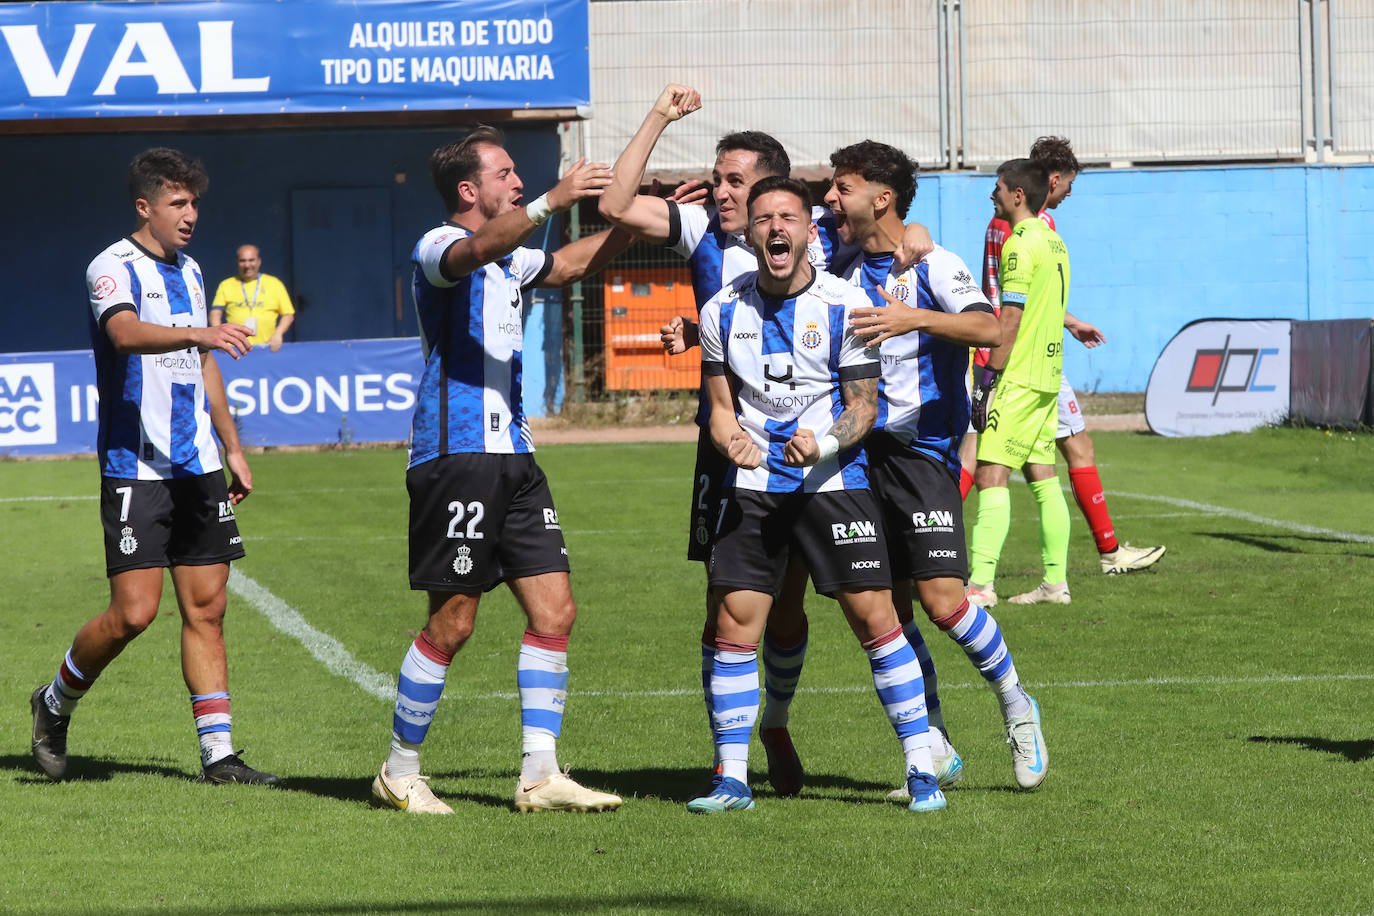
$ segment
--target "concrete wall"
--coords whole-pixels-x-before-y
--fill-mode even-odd
[[[1068,310],[1103,329],[1108,344],[1090,351],[1071,341],[1066,346],[1066,371],[1074,387],[1087,391],[1139,391],[1145,388],[1153,363],[1169,339],[1187,322],[1202,317],[1275,317],[1301,319],[1374,317],[1374,166],[1343,166],[1274,166],[1087,170],[1076,180],[1072,195],[1053,214],[1069,249],[1073,271]],[[938,241],[979,271],[994,176],[984,173],[937,173],[922,176],[910,217],[927,224]]]

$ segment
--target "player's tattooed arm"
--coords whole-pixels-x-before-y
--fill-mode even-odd
[[[856,445],[871,430],[876,419],[878,378],[840,379],[844,409],[829,431],[818,440],[812,430],[799,427],[786,444],[783,455],[785,464],[796,467],[808,467],[835,457],[840,450]]]
[[[861,441],[872,429],[877,417],[878,393],[878,377],[841,379],[841,391],[844,408],[828,433],[836,438],[841,449],[850,447]]]

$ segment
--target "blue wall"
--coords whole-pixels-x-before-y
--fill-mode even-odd
[[[1374,165],[1324,166],[1287,165],[1101,170],[1087,170],[1077,178],[1072,195],[1054,211],[1059,233],[1068,244],[1073,271],[1068,310],[1103,329],[1108,343],[1091,351],[1069,340],[1065,365],[1070,382],[1081,391],[1143,391],[1163,345],[1187,322],[1202,317],[1275,317],[1301,319],[1374,317]],[[958,254],[979,273],[984,231],[991,214],[990,193],[995,177],[986,173],[938,173],[922,176],[910,217],[929,226],[937,241]]]
[[[1275,317],[1317,319],[1374,316],[1374,166],[1283,166],[1086,170],[1054,216],[1071,252],[1073,279],[1069,309],[1104,330],[1109,343],[1092,351],[1070,342],[1065,367],[1073,386],[1085,391],[1142,391],[1163,345],[1187,322],[1202,317]],[[392,204],[392,271],[409,285],[409,253],[416,238],[445,215],[427,173],[431,149],[457,135],[456,129],[398,129],[172,133],[8,137],[0,161],[10,179],[4,243],[12,259],[5,275],[9,296],[4,308],[7,351],[87,348],[84,268],[92,256],[133,227],[124,185],[124,168],[134,153],[151,145],[174,145],[204,159],[213,181],[190,252],[200,262],[211,285],[234,273],[234,248],[247,240],[261,245],[265,269],[292,284],[289,198],[293,188],[346,187],[389,188]],[[987,173],[923,174],[910,217],[927,224],[938,241],[961,256],[978,273],[993,177]],[[556,180],[557,140],[552,127],[509,128],[510,147],[529,189],[542,192]],[[545,339],[549,361],[558,360],[559,314],[539,311],[533,333],[527,327],[527,366],[540,362],[534,347]],[[526,403],[537,415],[547,396],[557,400],[558,379],[556,370],[529,380],[538,390]],[[348,327],[328,336],[315,333],[329,318],[326,308],[314,303],[298,320],[314,326],[311,336],[350,337]],[[407,290],[400,334],[417,334]]]
[[[4,272],[8,298],[4,305],[6,339],[0,350],[13,352],[88,348],[85,267],[96,254],[134,228],[134,215],[126,190],[126,167],[136,153],[151,146],[173,146],[203,160],[212,181],[188,253],[200,263],[210,292],[219,281],[236,273],[235,250],[242,243],[255,243],[261,248],[264,271],[278,276],[293,289],[290,199],[293,188],[385,188],[390,192],[392,233],[391,270],[402,280],[405,298],[399,335],[418,334],[409,292],[411,250],[419,236],[448,216],[428,174],[428,156],[438,146],[462,136],[462,129],[389,128],[79,135],[11,136],[0,141],[0,163],[7,178],[4,247],[10,260]],[[506,127],[507,143],[523,180],[537,194],[551,186],[557,178],[558,140],[553,126]],[[297,319],[313,340],[355,337],[345,326],[325,335],[319,329],[331,320],[326,303],[312,303]],[[395,300],[388,282],[388,297],[377,306],[392,314]]]

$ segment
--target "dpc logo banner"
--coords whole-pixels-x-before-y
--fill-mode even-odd
[[[1291,321],[1278,319],[1247,320],[1207,319],[1188,324],[1168,343],[1153,367],[1146,394],[1145,407],[1146,421],[1152,431],[1165,436],[1204,436],[1249,430],[1286,419],[1290,404],[1290,345]]]
[[[587,0],[294,0],[283,2],[189,0],[185,2],[72,3],[68,2],[0,3],[0,119],[73,118],[364,111],[566,108],[590,105]]]

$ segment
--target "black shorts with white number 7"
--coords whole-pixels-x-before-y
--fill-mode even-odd
[[[108,577],[134,569],[208,565],[228,562],[245,556],[223,470],[201,475],[168,479],[148,480],[101,477],[101,515]]]
[[[503,581],[554,572],[569,572],[567,549],[546,478],[531,454],[464,453],[441,456],[408,469],[406,479],[409,496],[409,577],[412,590],[477,594],[491,589]]]
[[[719,452],[712,441],[708,429],[702,428],[699,435],[696,462],[693,481],[691,518],[687,559],[709,562],[723,495],[723,482],[730,464],[728,459]]]

